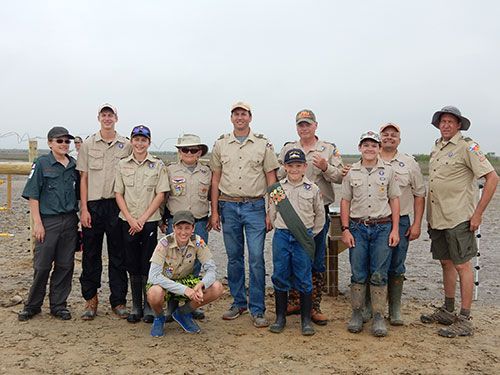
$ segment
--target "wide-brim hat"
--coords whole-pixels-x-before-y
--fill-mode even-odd
[[[201,156],[204,156],[208,151],[208,146],[202,143],[200,137],[196,135],[192,134],[185,134],[178,138],[178,143],[174,146],[178,148],[185,147],[192,147],[197,146],[201,148],[202,152]]]
[[[445,114],[449,114],[453,115],[458,118],[461,125],[460,130],[468,130],[471,124],[470,120],[465,117],[461,115],[461,113],[459,109],[453,106],[446,106],[441,109],[441,110],[434,113],[431,123],[437,128],[439,129],[439,124],[441,116],[441,115]]]

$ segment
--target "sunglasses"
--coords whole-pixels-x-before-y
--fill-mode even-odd
[[[199,150],[200,152],[200,148],[195,148],[183,147],[179,149],[181,152],[187,154],[187,153],[196,154]]]
[[[67,139],[55,139],[55,142],[59,144],[65,143],[66,144],[70,144],[71,142],[71,140]]]

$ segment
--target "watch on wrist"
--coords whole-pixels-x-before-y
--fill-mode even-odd
[[[345,230],[349,230],[349,227],[347,226],[341,226],[341,231],[344,232]]]

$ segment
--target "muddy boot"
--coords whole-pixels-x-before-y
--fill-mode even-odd
[[[148,276],[141,276],[142,280],[143,305],[143,319],[142,317],[143,322],[148,323],[153,323],[155,316],[154,312],[151,308],[147,300],[147,295],[146,288]]]
[[[315,330],[311,322],[312,298],[312,294],[308,294],[300,293],[300,301],[301,323],[301,329],[302,335],[307,336],[311,336],[315,334]]]
[[[313,282],[312,303],[311,318],[314,323],[318,325],[327,325],[328,319],[325,314],[322,313],[320,306],[322,298],[322,293],[324,285],[323,277],[322,273],[313,273]]]
[[[288,293],[285,291],[279,291],[275,289],[275,301],[276,319],[275,323],[270,325],[269,330],[274,333],[280,333],[284,330],[286,323],[286,317],[287,305]]]
[[[405,325],[401,317],[401,301],[404,279],[404,275],[398,275],[389,277],[388,290],[389,314],[390,324],[396,326],[400,326]]]
[[[300,295],[298,291],[294,289],[290,289],[288,296],[288,299],[286,315],[291,315],[300,314]]]
[[[98,300],[98,295],[96,294],[95,296],[90,299],[86,301],[86,303],[83,314],[81,315],[81,319],[86,320],[93,320],[97,314]]]
[[[372,334],[377,337],[383,337],[387,336],[387,328],[383,314],[385,310],[386,306],[387,290],[387,286],[380,286],[370,285],[371,292],[371,296],[373,312]]]
[[[143,290],[142,277],[135,275],[130,275],[130,281],[132,300],[132,309],[127,318],[127,321],[131,323],[136,323],[140,321],[143,315],[143,305],[142,307],[143,299]]]
[[[352,333],[358,333],[362,331],[363,324],[362,309],[366,292],[366,284],[360,284],[354,283],[350,285],[351,297],[352,314],[351,319],[348,324],[348,331]]]
[[[366,283],[366,290],[364,302],[363,306],[362,311],[363,322],[365,323],[371,320],[373,314],[372,313],[372,306],[370,292],[370,285]]]

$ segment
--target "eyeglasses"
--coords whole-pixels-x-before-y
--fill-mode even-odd
[[[195,148],[183,147],[179,149],[181,152],[187,154],[187,153],[196,154],[199,150],[200,152],[200,148]]]
[[[55,139],[55,142],[59,144],[65,143],[66,144],[70,144],[71,142],[71,140],[67,139]]]

